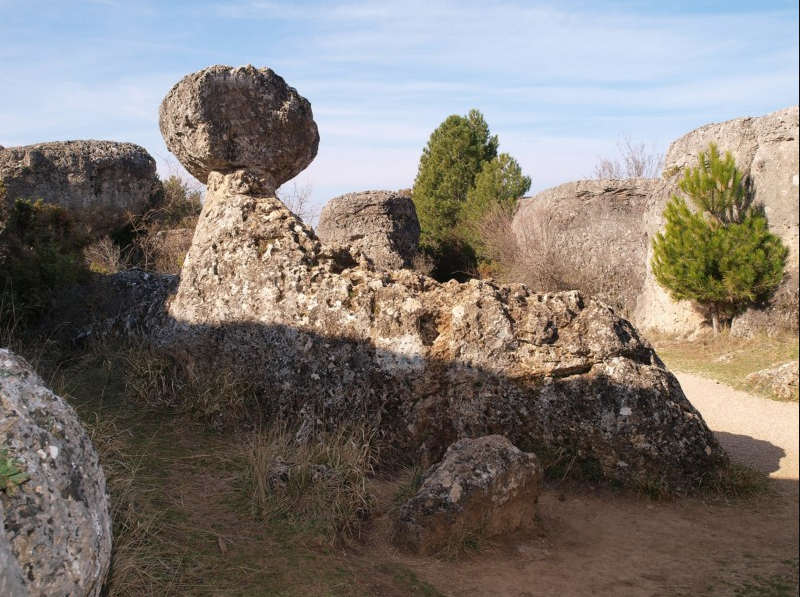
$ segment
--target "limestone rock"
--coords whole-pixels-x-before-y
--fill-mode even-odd
[[[237,176],[211,173],[206,200],[176,294],[168,303],[170,319],[153,332],[156,342],[173,355],[211,371],[232,370],[260,388],[267,411],[289,415],[300,413],[310,428],[362,419],[385,431],[387,440],[401,452],[429,464],[437,461],[451,443],[460,438],[502,433],[519,447],[544,446],[568,449],[578,457],[596,461],[606,477],[626,481],[646,475],[660,475],[681,486],[726,460],[724,454],[699,414],[684,397],[679,385],[629,323],[602,304],[575,292],[537,296],[521,285],[502,286],[480,281],[441,284],[409,270],[378,272],[358,264],[351,254],[328,248],[276,198],[239,194]]]
[[[504,533],[533,528],[542,472],[537,456],[519,450],[503,436],[492,435],[474,439],[461,439],[449,447],[442,461],[428,470],[417,493],[401,506],[394,523],[394,542],[405,550],[422,555],[431,555],[457,547],[463,540],[489,538]]]
[[[426,466],[440,459],[449,445],[458,439],[502,433],[517,446],[563,448],[579,459],[591,460],[607,478],[625,481],[657,476],[676,486],[691,484],[728,458],[696,410],[687,401],[675,379],[628,322],[597,301],[572,293],[536,295],[520,285],[500,286],[487,282],[441,284],[409,270],[376,271],[359,251],[327,246],[274,195],[274,173],[251,160],[214,162],[212,154],[199,155],[208,168],[222,168],[209,174],[206,199],[175,295],[167,300],[167,313],[150,318],[154,343],[201,375],[229,371],[254,386],[267,413],[302,419],[301,437],[321,428],[361,421],[382,432],[396,454],[415,457]],[[243,102],[235,111],[213,113],[223,121],[208,125],[226,130],[255,108]],[[206,85],[189,85],[180,93],[190,118]],[[298,148],[307,128],[302,119],[292,148]],[[165,111],[177,122],[184,118],[176,106]],[[186,167],[198,158],[178,153]],[[273,77],[278,93],[286,83]],[[212,150],[200,143],[198,152]]]
[[[99,237],[117,230],[128,222],[128,213],[139,214],[144,209],[155,181],[156,167],[154,160],[145,149],[134,144],[105,141],[83,140],[45,143],[27,146],[0,149],[0,178],[7,188],[7,200],[11,202],[18,198],[34,201],[39,199],[66,208],[78,223],[89,226],[93,234]]]
[[[791,362],[771,367],[752,373],[745,377],[745,383],[771,392],[780,398],[788,400],[794,397],[796,399],[798,392],[798,382],[800,375],[800,368],[797,360]]]
[[[562,275],[567,280],[574,280],[580,276],[586,278],[583,285],[592,287],[593,295],[613,306],[623,314],[631,313],[635,307],[638,294],[644,281],[646,266],[647,242],[643,219],[648,197],[658,185],[658,180],[646,179],[612,180],[589,179],[567,183],[522,200],[513,221],[512,228],[521,251],[541,246],[544,251],[531,251],[550,256],[551,267],[556,267],[555,260],[566,268]]]
[[[348,194],[333,199],[326,204],[321,213],[316,231],[319,238],[324,244],[351,246],[362,252],[380,269],[398,269],[410,267],[416,254],[420,233],[420,228],[413,202],[410,197],[388,191],[368,191]]]
[[[797,329],[798,313],[798,209],[800,158],[798,110],[796,106],[757,118],[747,117],[702,127],[673,142],[665,156],[664,179],[650,197],[646,210],[644,225],[649,238],[664,226],[663,211],[672,194],[679,193],[678,183],[686,167],[696,167],[699,152],[706,150],[710,142],[716,142],[721,152],[731,151],[738,167],[751,181],[756,202],[763,204],[769,221],[770,230],[782,238],[789,251],[787,262],[787,275],[770,304],[758,311],[746,313],[738,334],[744,335],[781,328]],[[688,301],[674,302],[656,282],[649,267],[653,249],[648,248],[646,278],[633,318],[637,326],[679,333],[691,333],[704,324],[704,318],[694,310]]]
[[[5,349],[0,349],[0,429],[3,433],[4,446],[12,457],[19,461],[29,480],[10,492],[0,492],[4,516],[5,536],[29,595],[47,597],[56,595],[99,596],[109,567],[111,548],[111,526],[105,478],[94,449],[71,407],[61,398],[49,391],[24,360]],[[4,548],[0,544],[0,558]]]
[[[249,182],[263,184],[271,192],[306,168],[317,154],[319,136],[309,102],[270,69],[247,66],[235,68],[217,65],[186,76],[173,87],[162,102],[159,112],[159,125],[168,147],[190,173],[205,184],[211,171],[230,173],[239,170],[253,170],[257,175]]]

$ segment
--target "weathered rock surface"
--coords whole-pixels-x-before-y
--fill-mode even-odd
[[[316,232],[320,240],[327,245],[351,246],[366,255],[378,269],[392,269],[410,268],[419,242],[420,228],[414,205],[410,197],[389,191],[368,191],[348,194],[330,200],[322,210]]]
[[[12,492],[0,492],[5,530],[3,541],[7,541],[29,595],[47,597],[58,595],[98,596],[109,568],[111,548],[111,526],[105,478],[94,449],[71,407],[65,401],[48,390],[24,360],[5,349],[0,349],[0,428],[5,446],[31,478]]]
[[[536,455],[520,451],[503,436],[493,435],[474,439],[462,439],[450,446],[441,462],[427,470],[417,493],[401,506],[394,522],[394,541],[399,547],[416,554],[431,555],[446,551],[457,551],[460,544],[467,540],[479,540],[514,531],[533,528],[540,488],[542,470]]]
[[[82,140],[45,143],[27,146],[0,149],[0,177],[7,189],[7,200],[11,202],[19,198],[34,201],[39,199],[66,208],[79,223],[89,226],[94,235],[103,236],[127,224],[128,213],[139,214],[144,208],[155,181],[156,167],[154,160],[145,149],[134,144],[105,141]]]
[[[251,184],[258,182],[270,193],[307,167],[316,155],[319,142],[319,135],[309,102],[269,68],[258,69],[250,65],[236,68],[218,65],[186,76],[173,87],[162,102],[159,112],[159,124],[168,148],[192,175],[205,184],[211,172],[230,173],[240,170],[252,170]]]
[[[745,377],[745,383],[767,390],[779,397],[787,400],[797,396],[800,373],[800,368],[796,360],[752,373]]]
[[[531,250],[531,257],[548,255],[551,268],[561,267],[564,272],[552,272],[568,281],[581,277],[584,285],[591,287],[593,295],[613,306],[623,314],[631,313],[635,307],[638,294],[645,278],[647,247],[647,239],[643,218],[649,196],[658,185],[658,181],[649,179],[607,180],[590,179],[567,183],[522,200],[515,216],[512,227],[521,251],[540,245],[543,250]]]
[[[536,295],[520,285],[500,286],[485,282],[441,284],[409,270],[376,272],[360,252],[327,247],[271,193],[269,181],[277,178],[267,170],[266,182],[257,180],[251,163],[234,172],[210,172],[204,206],[175,296],[169,299],[164,321],[152,323],[152,338],[162,349],[190,364],[195,372],[233,371],[255,386],[267,411],[301,417],[309,433],[315,428],[362,420],[382,431],[398,453],[416,457],[426,465],[438,461],[449,445],[461,438],[502,434],[522,449],[543,446],[567,450],[577,458],[593,461],[607,478],[623,481],[656,476],[678,485],[689,484],[727,459],[710,430],[683,394],[678,383],[632,327],[603,304],[575,293]]]
[[[756,202],[763,204],[769,221],[770,230],[782,238],[789,250],[786,278],[773,299],[760,311],[751,310],[743,316],[741,323],[732,325],[739,335],[751,335],[760,331],[772,331],[776,329],[798,329],[798,210],[800,155],[798,120],[799,112],[796,106],[757,118],[742,118],[702,127],[673,142],[665,158],[664,179],[650,197],[645,214],[645,227],[649,239],[664,226],[663,211],[671,196],[679,192],[678,184],[686,167],[696,167],[699,152],[707,149],[709,143],[715,142],[722,153],[730,150],[739,169],[750,178]],[[688,301],[674,302],[656,282],[650,268],[651,249],[648,242],[647,275],[633,318],[637,326],[679,333],[691,333],[703,324],[705,318],[695,311]]]

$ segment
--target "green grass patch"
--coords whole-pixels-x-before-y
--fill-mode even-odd
[[[787,334],[771,337],[761,335],[754,338],[736,338],[725,332],[718,334],[707,334],[693,340],[664,337],[657,337],[651,341],[659,356],[671,370],[692,373],[719,381],[740,390],[756,393],[774,399],[780,399],[766,389],[751,386],[744,381],[747,375],[773,366],[798,359],[798,336]],[[799,400],[796,389],[792,401]]]

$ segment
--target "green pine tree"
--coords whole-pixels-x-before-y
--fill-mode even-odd
[[[464,277],[464,273],[477,267],[476,249],[480,243],[476,236],[474,224],[490,205],[515,203],[530,187],[530,178],[523,176],[518,163],[508,154],[497,155],[498,137],[492,135],[481,113],[473,108],[466,117],[455,115],[449,116],[432,134],[420,160],[419,170],[412,191],[412,196],[420,223],[421,233],[420,248],[433,257],[435,264],[433,275],[441,280]]]
[[[769,232],[764,209],[753,204],[751,196],[730,152],[721,157],[716,145],[712,143],[706,152],[700,152],[698,167],[686,170],[679,187],[691,200],[697,211],[691,211],[684,197],[674,195],[665,208],[666,229],[653,238],[652,270],[657,281],[676,300],[691,300],[705,309],[711,318],[714,331],[718,332],[721,324],[749,305],[767,300],[782,281],[788,251],[779,237]]]

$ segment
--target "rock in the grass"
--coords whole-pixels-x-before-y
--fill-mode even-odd
[[[134,144],[108,141],[80,140],[74,141],[54,142],[0,149],[0,179],[5,183],[8,203],[18,199],[39,200],[64,207],[78,223],[89,227],[93,235],[99,237],[115,231],[127,224],[130,215],[143,212],[155,182],[156,166],[154,160],[145,149]]]
[[[537,456],[520,451],[503,436],[493,435],[474,439],[461,439],[449,447],[442,461],[428,470],[417,493],[401,506],[394,522],[394,542],[407,551],[423,555],[430,555],[451,550],[456,552],[465,541],[486,539],[501,534],[534,527],[542,471]]]
[[[784,399],[790,399],[797,396],[798,390],[798,382],[800,375],[800,368],[797,360],[791,362],[775,366],[749,374],[745,378],[745,383],[771,392],[777,396]]]
[[[111,549],[110,509],[104,474],[98,462],[98,456],[72,408],[61,398],[51,392],[23,359],[4,349],[0,349],[0,428],[3,434],[3,446],[29,479],[14,489],[0,493],[4,515],[5,538],[30,596],[99,596],[109,568]]]
[[[420,234],[420,227],[413,202],[410,197],[389,191],[367,191],[347,194],[330,200],[322,210],[316,232],[322,242],[329,245],[351,246],[362,252],[380,269],[398,269],[410,267],[417,250]]]
[[[632,326],[601,303],[574,292],[536,295],[521,285],[504,286],[482,281],[440,283],[408,270],[377,272],[358,250],[324,246],[309,228],[269,192],[269,184],[252,185],[252,163],[233,173],[210,172],[206,199],[176,293],[167,303],[169,317],[151,330],[156,345],[189,364],[196,373],[232,371],[257,387],[266,410],[300,416],[310,429],[362,420],[382,430],[398,453],[415,456],[427,465],[439,460],[449,445],[461,438],[501,434],[524,449],[540,446],[567,451],[576,458],[591,460],[606,478],[624,481],[656,476],[676,485],[689,485],[726,460],[724,452],[673,376]]]
[[[230,173],[240,170],[249,170],[255,174],[246,183],[271,192],[307,167],[316,155],[319,142],[319,135],[309,102],[270,69],[247,66],[235,68],[217,65],[186,76],[173,87],[162,102],[159,112],[159,126],[169,149],[191,174],[205,184],[211,171]]]

